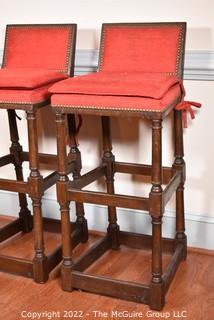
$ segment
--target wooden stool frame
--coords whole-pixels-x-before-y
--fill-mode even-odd
[[[53,106],[56,116],[58,156],[58,167],[59,179],[57,183],[57,198],[61,208],[63,253],[63,261],[61,273],[62,281],[62,288],[67,291],[71,291],[75,288],[99,294],[130,300],[141,303],[149,304],[152,309],[161,310],[165,302],[165,296],[181,261],[186,258],[187,245],[185,232],[184,205],[185,161],[184,163],[182,112],[174,109],[175,105],[180,101],[181,96],[163,112],[143,111],[135,112],[114,110],[98,108],[86,108],[67,106]],[[78,178],[74,181],[69,181],[66,171],[66,115],[71,113],[92,114],[100,116],[102,124],[103,154],[101,165]],[[152,127],[152,164],[150,165],[116,162],[112,150],[110,116],[130,117],[135,116],[149,119]],[[86,269],[105,253],[109,249],[118,249],[121,243],[132,248],[150,248],[152,252],[151,281],[149,285],[113,279],[109,277],[100,276],[88,273]],[[71,228],[69,221],[69,201],[95,204],[108,206],[108,215],[109,223],[106,236],[96,243],[74,262],[72,258],[72,242],[70,238]],[[120,231],[117,222],[116,207],[120,207],[147,211],[151,215],[152,225],[152,236]],[[140,197],[117,194],[114,191],[114,176],[115,172],[143,175],[141,176],[151,177],[151,190],[148,197]],[[162,167],[162,123],[165,117],[172,112],[174,113],[174,143],[175,157],[173,165],[169,167]],[[162,219],[166,205],[174,193],[176,193],[176,234],[174,239],[162,238]],[[107,193],[82,190],[89,184],[104,176],[106,180]],[[172,253],[168,266],[163,274],[162,268],[162,252]],[[178,71],[182,78],[183,56]],[[181,23],[183,31],[185,35],[185,24]],[[184,50],[184,40],[182,44]]]
[[[17,180],[0,179],[0,189],[14,192],[18,192],[20,209],[18,218],[0,229],[0,242],[8,239],[21,231],[24,233],[29,232],[34,228],[34,234],[35,256],[33,261],[10,256],[0,255],[0,271],[12,273],[32,278],[37,282],[42,283],[47,281],[49,273],[62,259],[62,249],[60,244],[49,256],[45,256],[44,247],[43,230],[59,233],[61,232],[60,221],[54,219],[42,218],[41,200],[44,193],[47,189],[55,184],[58,176],[57,170],[57,155],[38,153],[38,141],[36,116],[39,109],[50,104],[50,100],[48,99],[37,104],[0,103],[0,109],[7,109],[8,115],[11,144],[10,153],[4,156],[0,157],[0,168],[9,164],[14,164]],[[88,237],[87,223],[84,217],[84,208],[80,203],[76,203],[77,211],[77,219],[76,223],[72,223],[72,242],[74,247],[80,242],[86,242]],[[15,111],[17,109],[26,111],[28,128],[28,134],[29,152],[23,151],[19,142],[19,138]],[[81,156],[74,139],[71,150],[66,160],[66,167],[67,173],[73,173],[74,178],[79,178],[81,167]],[[67,25],[72,29],[73,35],[71,41],[71,49],[68,57],[68,74],[73,77],[74,67],[74,54],[76,38],[76,24]],[[76,127],[74,115],[68,115],[67,119],[69,135],[73,136]],[[44,164],[48,165],[52,168],[56,168],[52,173],[43,178],[40,173],[40,164]],[[30,174],[27,181],[23,180],[22,165],[24,161],[29,161]],[[31,197],[33,206],[33,217],[28,209],[26,196],[27,194]],[[27,27],[59,26],[61,25],[24,25]],[[23,25],[15,25],[17,28]]]

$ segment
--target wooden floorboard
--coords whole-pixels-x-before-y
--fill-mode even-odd
[[[180,265],[166,297],[166,305],[161,313],[162,317],[152,316],[148,306],[132,302],[92,294],[75,290],[71,293],[62,291],[60,285],[59,268],[56,268],[49,280],[46,284],[35,284],[33,280],[0,272],[0,319],[14,320],[31,319],[20,315],[24,311],[41,313],[46,311],[52,313],[55,311],[60,317],[52,317],[52,319],[65,319],[65,311],[81,310],[85,315],[76,319],[117,319],[110,316],[112,311],[135,313],[142,312],[144,316],[143,319],[184,319],[178,317],[179,312],[186,311],[185,315],[187,320],[210,320],[214,319],[214,255],[210,252],[194,249],[189,249],[187,260]],[[133,249],[122,246],[119,251],[108,251],[95,263],[91,267],[87,269],[91,273],[109,276],[113,276],[118,279],[130,281],[144,281],[150,279],[150,271],[151,255],[149,251]],[[100,238],[100,234],[94,232],[90,239],[90,243],[77,246],[74,251],[74,260],[96,241]],[[108,313],[108,317],[95,317],[93,311],[97,310]],[[10,253],[17,254],[17,248],[15,245],[10,248]],[[29,238],[24,247],[30,249],[32,245]],[[169,256],[164,256],[164,265],[166,264]],[[40,319],[48,319],[46,312]],[[130,319],[140,319],[137,316]],[[172,315],[174,311],[177,318]],[[171,316],[166,318],[167,313]],[[74,316],[69,319],[75,319]]]
[[[93,310],[105,311],[109,313],[114,310],[122,311],[126,310],[130,312],[141,312],[145,315],[143,319],[152,319],[146,316],[149,311],[149,307],[145,305],[96,295],[84,292],[76,291],[71,293],[62,291],[60,287],[60,278],[51,279],[44,285],[35,284],[31,279],[26,279],[21,277],[0,273],[0,299],[1,315],[0,319],[15,320],[21,319],[21,312],[25,310],[30,312],[34,311],[38,312],[53,311],[59,312],[62,316],[56,319],[63,319],[63,312],[66,310],[80,310],[90,315],[82,319],[96,319],[93,315]],[[169,319],[174,319],[173,314],[174,311],[178,312],[187,311],[185,319],[192,320],[210,320],[214,318],[214,273],[213,269],[214,261],[214,257],[193,253],[189,253],[187,260],[181,264],[169,291],[166,298],[166,305],[161,313],[168,312],[172,315]],[[143,263],[135,266],[135,272],[143,273],[144,269]],[[125,272],[129,274],[128,266],[121,263],[121,272]],[[48,319],[43,317],[39,319]]]

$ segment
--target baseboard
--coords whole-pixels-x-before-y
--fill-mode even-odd
[[[204,80],[208,81],[209,80],[214,80],[214,51],[206,50],[186,50],[185,56],[184,79],[187,80],[199,80],[203,81]],[[99,50],[93,49],[76,49],[75,68],[75,75],[80,75],[97,71],[98,62]],[[2,61],[3,49],[0,49],[0,61]]]
[[[186,213],[186,231],[188,239],[188,246],[193,247],[214,250],[214,239],[213,235],[214,229],[214,218],[208,217],[202,214],[199,216],[198,214]],[[118,215],[118,220],[121,230],[147,234],[151,234],[151,221],[149,215],[143,212],[119,208],[117,211]],[[85,210],[88,223],[90,229],[100,231],[105,231],[108,222],[107,219],[107,208],[103,206],[85,204]],[[19,209],[18,202],[18,198],[15,193],[0,191],[1,214],[16,216]],[[43,199],[42,205],[43,207],[43,216],[58,219],[60,218],[58,202],[57,204],[54,194],[46,194]],[[175,223],[174,211],[167,210],[164,216],[163,231],[164,236],[169,237],[174,236]],[[74,205],[72,202],[71,207],[71,219],[75,219],[75,212]],[[31,207],[31,201],[29,198],[29,207]]]

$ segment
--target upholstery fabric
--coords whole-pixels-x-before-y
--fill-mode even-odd
[[[51,101],[53,107],[67,107],[75,112],[80,112],[85,109],[93,110],[93,113],[98,114],[100,110],[118,111],[143,112],[151,111],[154,112],[162,112],[174,108],[177,104],[182,111],[185,117],[188,111],[192,118],[194,113],[190,105],[195,106],[195,103],[184,101],[185,92],[182,81],[184,38],[185,23],[168,23],[138,24],[134,23],[128,24],[103,24],[100,50],[99,71],[98,73],[61,81],[55,84],[49,89],[52,94]],[[200,103],[196,105],[200,108]],[[186,127],[187,122],[183,123]]]
[[[83,94],[106,95],[129,96],[138,96],[152,98],[156,99],[160,99],[166,94],[169,89],[180,81],[176,77],[159,74],[150,73],[146,73],[148,74],[136,72],[135,73],[125,72],[120,73],[114,72],[99,72],[97,73],[91,74],[74,78],[70,78],[56,83],[50,88],[50,93],[74,93]]]
[[[45,69],[20,68],[2,68],[4,69],[0,69],[0,88],[19,88],[32,89],[63,79],[67,78],[67,75],[57,72]]]
[[[118,96],[108,95],[98,95],[76,94],[53,94],[51,97],[51,102],[52,106],[61,107],[59,106],[73,108],[74,110],[85,109],[94,109],[94,111],[101,109],[117,110],[132,111],[151,111],[162,112],[165,110],[178,99],[181,97],[181,92],[180,85],[176,84],[160,99],[155,99],[143,97]]]
[[[51,84],[48,84],[48,85],[37,88],[33,90],[22,90],[18,89],[14,90],[8,89],[4,89],[0,90],[0,103],[4,103],[17,104],[35,104],[43,101],[48,99],[50,96],[50,94],[48,90]]]
[[[4,67],[17,68],[41,68],[64,72],[67,72],[68,59],[68,52],[70,49],[70,45],[69,41],[71,36],[71,28],[65,25],[52,26],[36,25],[25,25],[21,26],[11,26],[7,27],[6,42],[4,60]]]
[[[147,25],[136,26],[135,24],[131,25],[104,25],[102,42],[101,45],[101,50],[100,69],[103,71],[113,72],[114,71],[121,72],[125,71],[134,72],[154,72],[171,73],[175,74],[176,72],[177,57],[179,52],[179,40],[181,29],[178,25]]]

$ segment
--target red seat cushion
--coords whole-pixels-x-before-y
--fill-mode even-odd
[[[50,70],[45,69],[25,68],[2,68],[4,69],[0,69],[0,90],[1,88],[14,89],[34,89],[45,85],[51,83],[55,82],[59,80],[66,79],[67,77],[68,76],[62,73]]]
[[[163,111],[176,101],[177,103],[182,94],[180,82],[177,78],[158,74],[126,73],[112,73],[100,72],[97,73],[61,81],[53,85],[49,90],[51,93],[55,93],[52,97],[52,106],[68,106],[75,109],[104,109],[115,110],[138,111]]]
[[[145,97],[116,96],[112,95],[98,95],[76,94],[53,94],[51,97],[51,103],[52,107],[68,107],[76,111],[91,109],[95,114],[97,109],[99,115],[99,110],[119,111],[142,112],[152,111],[159,112],[163,112],[169,108],[173,108],[177,102],[179,102],[182,94],[181,89],[179,84],[177,84],[172,87],[168,91],[161,99],[156,99]]]
[[[18,89],[10,90],[12,89],[1,89],[0,92],[0,104],[4,104],[3,105],[8,103],[16,105],[16,108],[18,108],[18,104],[36,104],[46,100],[50,97],[50,94],[48,90],[51,85],[52,84],[49,84],[44,86],[37,88],[33,90],[29,89],[22,90]]]
[[[135,96],[148,97],[156,99],[161,99],[169,89],[180,81],[176,77],[168,76],[162,74],[146,73],[132,73],[124,72],[120,73],[112,72],[99,72],[97,73],[91,74],[74,78],[70,78],[59,82],[53,85],[50,89],[50,93],[70,93],[102,95],[130,96]]]

